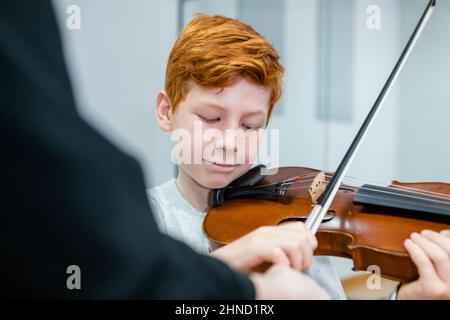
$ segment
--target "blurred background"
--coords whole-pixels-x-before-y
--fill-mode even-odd
[[[69,71],[73,82],[80,113],[89,122],[123,149],[141,161],[148,187],[160,184],[175,176],[175,166],[170,160],[170,135],[160,132],[155,119],[155,101],[157,92],[163,88],[167,57],[179,31],[198,12],[230,16],[250,24],[273,43],[279,52],[286,70],[283,96],[274,113],[269,127],[280,129],[280,166],[295,165],[334,171],[386,80],[429,0],[149,0],[54,0],[56,16],[60,24]],[[394,179],[402,181],[450,181],[450,1],[437,1],[436,10],[399,77],[349,172],[350,176],[386,184]],[[81,29],[69,29],[66,24],[71,4],[80,8]],[[351,261],[335,259],[336,266],[343,279],[351,275]],[[380,13],[377,28],[371,28],[367,23],[374,13]]]

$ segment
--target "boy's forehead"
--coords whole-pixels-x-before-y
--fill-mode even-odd
[[[256,109],[253,111],[268,111],[271,97],[271,89],[251,82],[245,79],[241,79],[229,86],[224,88],[214,88],[201,86],[192,82],[188,89],[186,100],[194,101],[206,105],[228,108],[237,105],[241,108],[246,107]]]

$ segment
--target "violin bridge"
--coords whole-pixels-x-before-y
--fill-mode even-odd
[[[308,191],[310,195],[312,203],[313,207],[317,202],[322,193],[325,191],[326,186],[325,173],[322,171],[316,175],[308,189]]]

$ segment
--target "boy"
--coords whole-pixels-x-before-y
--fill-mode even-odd
[[[188,244],[201,253],[209,253],[208,242],[202,232],[202,221],[208,208],[208,196],[211,189],[222,188],[249,170],[255,159],[255,149],[251,140],[257,130],[266,128],[273,108],[281,93],[281,81],[284,70],[274,49],[267,41],[249,26],[230,18],[200,15],[189,23],[181,33],[170,54],[166,72],[165,90],[157,95],[157,116],[160,127],[163,131],[184,132],[190,137],[195,137],[198,128],[216,133],[213,145],[205,136],[198,144],[196,140],[183,150],[183,161],[177,153],[179,172],[177,178],[149,191],[149,197],[159,225],[162,231]],[[260,228],[231,244],[210,253],[226,261],[240,271],[247,271],[264,261],[289,265],[308,274],[335,299],[345,298],[340,282],[327,257],[312,257],[312,253],[317,244],[315,237],[299,222],[276,227]],[[416,263],[426,255],[435,263],[427,249],[442,254],[446,252],[449,266],[450,240],[443,235],[432,233],[432,237],[418,243],[416,234],[406,245]],[[450,270],[442,267],[439,276],[440,282],[425,283],[423,278],[419,284],[430,289],[439,284],[444,286],[444,293],[450,292]],[[402,297],[419,298],[421,293],[416,284],[403,286]],[[233,132],[232,139],[224,138],[224,131]],[[418,266],[421,273],[423,264]],[[436,297],[431,294],[425,297]]]

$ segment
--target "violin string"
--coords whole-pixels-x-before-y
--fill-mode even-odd
[[[431,202],[437,203],[441,203],[445,205],[449,205],[450,203],[447,201],[434,200],[432,199],[420,197],[409,195],[403,195],[414,199],[433,201]],[[386,191],[369,189],[372,191],[374,191],[378,193],[385,193],[397,195],[397,194],[392,192]],[[310,187],[306,186],[301,186],[303,187],[298,187],[290,188],[289,190],[309,189],[308,188]],[[365,197],[379,199],[379,197],[371,195],[365,195]],[[440,206],[435,206],[432,204],[426,204],[430,207],[437,208],[443,208]],[[350,191],[350,193],[357,193],[354,191]],[[365,189],[367,188],[362,188]]]
[[[359,179],[361,178],[354,178],[349,176],[344,178],[344,180],[348,180],[365,181],[370,182],[371,185],[380,187],[389,188],[393,190],[400,190],[409,191],[417,193],[424,195],[427,195],[439,197],[447,199],[450,199],[450,195],[438,192],[422,189],[415,187],[398,185],[394,184],[390,186],[383,185],[382,183],[369,180]]]
[[[303,175],[296,176],[290,177],[284,180],[289,180],[294,179],[290,183],[297,181],[300,178],[316,177],[319,172],[313,172],[315,173],[310,173]],[[275,182],[271,183],[263,184],[255,186],[255,188],[263,188],[271,186],[274,186],[281,183],[279,182]],[[357,180],[366,182],[370,182],[368,180],[364,181],[363,179],[355,178],[348,176],[348,178],[352,179],[353,180]],[[334,175],[333,174],[327,173],[324,172],[325,176],[329,178],[330,178]],[[309,180],[300,180],[303,182],[312,181],[315,179],[311,179]],[[384,185],[380,182],[378,182],[380,186]],[[348,179],[346,175],[345,179]]]
[[[448,194],[441,193],[428,190],[421,189],[414,187],[409,186],[395,185],[395,184],[387,188],[397,189],[419,193],[425,195],[437,195],[435,196],[446,198],[444,199],[450,198]],[[381,187],[387,187],[385,183],[378,181],[359,178],[351,176],[345,176],[344,181],[352,180],[353,181],[365,183]],[[330,178],[334,175],[333,174],[324,172],[325,176]],[[317,173],[311,173],[304,176],[304,177],[313,175],[317,175]],[[313,181],[315,179],[310,179],[312,180],[301,180],[305,182],[309,181]]]
[[[401,190],[413,192],[424,195],[436,196],[437,197],[445,199],[450,199],[450,195],[433,191],[421,189],[415,187],[405,186],[399,185],[385,186],[384,187],[382,183],[374,184],[377,183],[369,180],[365,180],[371,183],[373,186],[377,186],[385,188],[389,188],[392,190]],[[345,179],[349,178],[349,180],[362,180],[362,179],[350,177],[346,177]]]
[[[438,202],[446,204],[450,204],[450,196],[437,196],[433,195],[433,197],[442,199],[444,200],[425,198],[427,197],[422,197],[413,195],[405,194],[401,194],[402,197],[407,197],[415,199],[430,200],[428,201]],[[394,191],[380,190],[375,190],[370,188],[362,187],[363,190],[368,190],[373,191],[377,193],[386,193],[390,194],[397,195],[399,194]],[[430,196],[427,194],[415,192],[418,194],[421,194],[426,196]],[[389,190],[396,190],[396,188],[392,188]]]
[[[432,201],[431,203],[427,203],[426,206],[429,207],[439,209],[445,209],[441,206],[443,205],[437,204],[435,203],[441,203],[441,202],[445,205],[450,205],[450,203],[448,202],[441,201],[437,200],[430,200]],[[380,199],[380,198],[374,195],[364,195],[365,197],[370,198],[376,199]],[[378,190],[377,190],[377,192],[383,192]]]
[[[290,177],[284,180],[291,180],[283,186],[286,190],[294,190],[298,188],[309,188],[309,186],[301,187],[293,187],[296,185],[314,181],[316,176],[321,172],[315,172],[306,174]],[[446,194],[420,189],[412,187],[400,186],[396,185],[395,188],[391,187],[391,189],[399,190],[403,190],[407,191],[414,192],[419,195],[430,196],[434,196],[443,199],[447,201],[450,199],[450,196]],[[350,176],[346,176],[343,180],[365,181],[378,186],[386,188],[387,187],[378,182],[357,178]],[[276,182],[256,186],[253,188],[262,188],[271,186],[282,185],[283,182]],[[431,199],[413,195],[407,195],[409,197],[417,199],[426,200],[431,201],[429,200]],[[377,192],[382,193],[397,194],[397,193],[384,190],[383,191],[377,190]],[[323,172],[326,177],[331,178],[334,174]],[[311,179],[303,179],[310,177],[315,177]],[[325,181],[325,184],[328,184],[328,181]],[[430,200],[432,201],[438,201],[440,200]],[[353,190],[352,193],[356,193]]]
[[[439,200],[413,195],[406,195],[402,194],[402,196],[408,197],[414,199],[422,200],[426,200],[436,202],[440,202],[444,204],[450,204],[448,201],[450,201],[450,196],[446,195],[440,196],[435,196],[443,199],[445,200]],[[362,187],[358,189],[360,189],[373,191],[379,193],[389,194],[398,195],[398,193],[390,191],[384,190],[376,190],[368,188]],[[297,187],[288,187],[287,190],[308,189],[309,187],[310,186],[306,186],[302,187],[301,186]],[[349,191],[352,193],[356,193],[358,191]],[[324,183],[328,184],[328,181]]]
[[[304,175],[300,175],[287,178],[284,180],[289,180],[293,179],[294,180],[290,182],[297,181],[298,181],[299,178],[303,178],[314,177],[320,172],[317,172],[313,173],[309,173]],[[255,188],[263,188],[273,186],[280,184],[280,182],[271,182],[273,183],[268,183],[255,186]],[[304,181],[312,181],[315,179],[310,179],[312,180],[301,180]]]
[[[440,200],[430,199],[428,198],[411,195],[402,195],[413,199],[424,200],[425,200],[437,203],[441,203],[446,205],[450,205],[450,203],[448,202],[450,199],[445,199],[444,201]],[[389,194],[398,195],[397,193],[393,192],[386,191],[382,190],[378,190],[368,189],[370,190],[379,193]],[[289,190],[307,189],[310,187],[306,186],[302,186],[304,187],[297,187],[289,188]],[[365,196],[374,198],[378,198],[377,197],[370,195],[366,195]],[[354,191],[350,191],[350,193],[357,193]],[[364,188],[362,189],[366,189],[368,188]]]
[[[398,194],[395,192],[396,190],[415,191],[420,191],[415,193],[423,195],[428,195],[433,196],[447,200],[450,200],[450,196],[449,195],[435,192],[431,192],[431,191],[414,188],[399,186],[395,186],[395,188],[391,187],[390,189],[394,191],[386,191],[384,190],[383,192],[387,192],[393,194]],[[289,185],[297,185],[306,182],[313,181],[311,180],[304,180],[302,181],[295,182],[291,184]],[[358,189],[363,189],[367,190],[370,188],[361,187]],[[325,185],[326,184],[330,183],[327,181],[325,181]],[[293,188],[287,188],[290,189],[295,189],[295,187],[291,187]],[[428,198],[421,198],[424,199],[430,199]],[[381,192],[380,190],[376,190],[374,191],[379,191]],[[388,187],[383,187],[386,188],[390,188]],[[369,189],[372,190],[374,189]]]
[[[425,195],[429,195],[439,197],[445,199],[445,200],[450,199],[450,196],[446,194],[420,189],[413,187],[395,185],[392,187],[387,187],[392,189],[409,191],[414,192],[418,194]],[[291,179],[295,179],[287,183],[288,188],[293,185],[310,182],[314,181],[314,179],[305,179],[299,180],[299,178],[311,177],[315,177],[319,173],[315,172],[313,173],[309,173],[304,175],[294,176],[285,180]],[[353,180],[353,181],[369,183],[373,185],[386,188],[386,186],[382,183],[378,181],[363,179],[350,176],[346,176],[343,181]],[[262,185],[255,186],[255,188],[260,188],[277,185],[279,182],[275,183],[271,183]],[[324,172],[325,176],[330,178],[334,175],[329,173]],[[326,180],[325,182],[327,185],[328,183]]]

